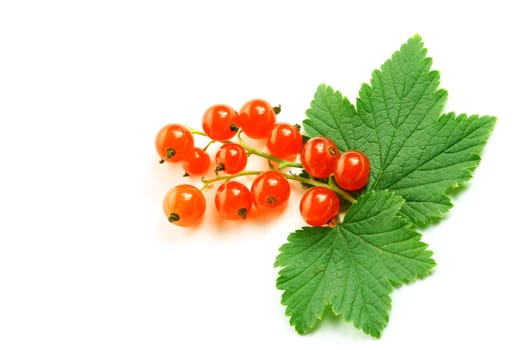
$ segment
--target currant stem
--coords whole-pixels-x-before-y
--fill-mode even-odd
[[[350,194],[337,186],[337,185],[332,177],[328,178],[328,183],[318,181],[311,178],[307,178],[292,174],[280,173],[289,180],[297,181],[308,185],[325,187],[340,195],[342,198],[351,203],[355,203],[356,199]],[[237,135],[239,145],[245,149],[248,155],[254,154],[270,161],[273,161],[279,164],[277,168],[279,170],[289,167],[300,168],[305,169],[301,163],[286,161],[247,145],[241,137],[241,131],[239,131]],[[217,176],[211,179],[202,178],[201,180],[204,184],[200,191],[204,191],[211,183],[219,181],[228,181],[234,178],[253,175],[259,175],[264,171],[243,171],[236,174],[230,175]],[[192,134],[207,136],[204,132],[188,127]],[[204,149],[208,148],[214,141],[212,140]],[[271,163],[270,168],[275,169]]]
[[[341,196],[342,198],[351,203],[355,203],[356,199],[350,194],[340,188],[332,181],[328,183],[321,182],[313,179],[306,178],[296,175],[283,173],[281,172],[282,175],[289,180],[297,181],[308,185],[325,187],[331,190]],[[260,174],[264,171],[243,171],[236,174],[219,176],[211,179],[207,179],[203,178],[201,180],[204,184],[200,191],[204,191],[211,183],[219,181],[228,181],[234,178],[245,176],[256,175]]]
[[[264,171],[243,171],[236,174],[230,175],[228,175],[218,176],[211,179],[202,178],[201,180],[204,184],[204,185],[201,189],[201,191],[205,190],[211,183],[219,181],[228,181],[234,178],[245,176],[256,175],[258,175]]]
[[[279,163],[278,169],[281,170],[287,167],[303,168],[301,163],[292,162],[288,161],[275,157],[272,155],[261,151],[255,148],[248,146],[243,140],[241,136],[241,132],[239,132],[238,137],[238,141],[241,146],[246,150],[248,154],[254,154],[263,158]]]
[[[301,182],[302,183],[314,186],[318,186],[325,187],[331,190],[339,195],[344,199],[352,204],[356,202],[356,199],[352,195],[345,191],[340,188],[332,182],[326,183],[322,182],[312,179],[305,178],[297,175],[290,174],[286,174],[282,173],[287,179]]]
[[[206,151],[209,147],[210,146],[215,143],[215,140],[210,140],[207,145],[203,148],[203,151]]]
[[[300,163],[287,161],[285,160],[280,160],[279,163],[278,169],[281,170],[288,167],[301,168],[303,168],[303,165]]]
[[[192,128],[193,127],[187,126],[186,126],[187,128],[191,133],[197,135],[206,136],[208,135],[204,132],[200,130]]]

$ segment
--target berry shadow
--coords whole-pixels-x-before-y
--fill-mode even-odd
[[[241,232],[247,232],[251,233],[255,232],[259,232],[263,233],[267,232],[266,227],[270,228],[274,227],[275,219],[281,216],[283,212],[262,212],[252,206],[251,210],[248,213],[246,219],[236,220],[226,220],[220,217],[220,216],[214,207],[209,210],[213,212],[205,219],[212,221],[212,226],[216,229],[209,233],[221,236],[226,236],[237,235]]]

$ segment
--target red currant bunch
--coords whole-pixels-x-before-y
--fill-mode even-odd
[[[281,106],[273,107],[264,99],[254,99],[247,102],[237,111],[227,104],[216,104],[206,109],[202,117],[202,131],[175,123],[164,126],[157,134],[155,144],[161,162],[182,163],[185,177],[200,177],[202,184],[200,189],[191,183],[179,184],[170,189],[164,198],[163,205],[164,212],[169,222],[179,226],[192,226],[201,222],[206,212],[206,202],[205,191],[217,185],[214,199],[215,207],[219,217],[226,220],[242,221],[258,213],[268,212],[272,213],[285,211],[292,192],[291,181],[302,183],[306,189],[300,201],[299,212],[307,224],[314,226],[336,226],[341,209],[356,201],[354,197],[367,184],[370,171],[370,162],[365,153],[355,150],[340,150],[332,139],[322,136],[311,137],[301,134],[299,126],[275,121]],[[268,168],[248,169],[252,155],[267,159]],[[267,149],[261,149],[251,146],[243,136],[264,141]],[[209,177],[211,168],[210,148],[215,152],[215,176]],[[205,138],[205,147],[197,146],[195,135]],[[297,172],[283,170],[286,168],[297,169]],[[301,162],[295,162],[298,157]]]

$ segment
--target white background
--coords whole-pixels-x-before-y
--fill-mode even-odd
[[[460,2],[384,1],[264,1],[0,1],[0,256],[0,349],[180,349],[207,348],[396,349],[442,349],[448,347],[524,349],[524,250],[522,165],[524,148],[523,67],[525,61],[522,10],[511,2]],[[180,229],[167,223],[161,212],[161,199],[168,188],[182,181],[180,166],[158,165],[153,143],[158,128],[171,121],[199,126],[202,113],[212,103],[228,103],[237,108],[250,98],[261,97],[283,105],[281,120],[300,122],[318,84],[325,81],[354,100],[362,82],[368,81],[372,72],[415,32],[421,34],[442,77],[442,87],[449,91],[448,111],[498,115],[498,123],[469,188],[454,199],[456,206],[443,222],[424,231],[424,240],[430,244],[438,264],[432,277],[394,291],[391,319],[381,339],[376,341],[339,320],[329,320],[308,336],[300,336],[289,326],[275,283],[274,259],[287,234],[303,224],[297,210],[299,191],[295,191],[287,211],[278,217],[232,224],[220,222],[211,208],[199,229]]]

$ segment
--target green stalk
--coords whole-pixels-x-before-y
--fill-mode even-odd
[[[301,182],[302,183],[314,186],[326,187],[339,195],[344,199],[351,203],[355,203],[356,199],[352,195],[345,191],[340,188],[331,181],[327,183],[322,182],[312,179],[305,178],[297,175],[289,174],[283,174],[287,179]]]
[[[330,181],[327,183],[321,182],[314,179],[301,177],[301,176],[290,174],[281,173],[284,177],[289,180],[296,181],[313,186],[318,186],[325,187],[331,190],[341,196],[342,198],[351,203],[355,203],[356,199],[350,194],[338,187],[334,182]],[[207,179],[203,178],[201,181],[205,184],[200,190],[205,190],[211,183],[219,181],[229,181],[235,178],[245,176],[258,175],[264,172],[262,171],[243,171],[236,174],[219,176],[211,179]]]
[[[200,130],[192,128],[193,127],[187,126],[186,127],[192,134],[199,135],[207,137],[207,134],[204,132]]]
[[[278,158],[270,154],[261,151],[255,148],[248,146],[243,140],[241,136],[241,132],[239,132],[238,137],[238,143],[246,150],[248,154],[254,154],[263,158],[279,163],[278,169],[281,170],[287,167],[303,168],[302,163],[291,162]]]
[[[204,184],[204,185],[201,189],[201,191],[205,190],[211,183],[219,181],[228,181],[234,178],[240,177],[244,176],[257,175],[263,172],[264,171],[243,171],[236,174],[219,176],[215,177],[216,178],[208,179],[202,178],[201,180]]]

